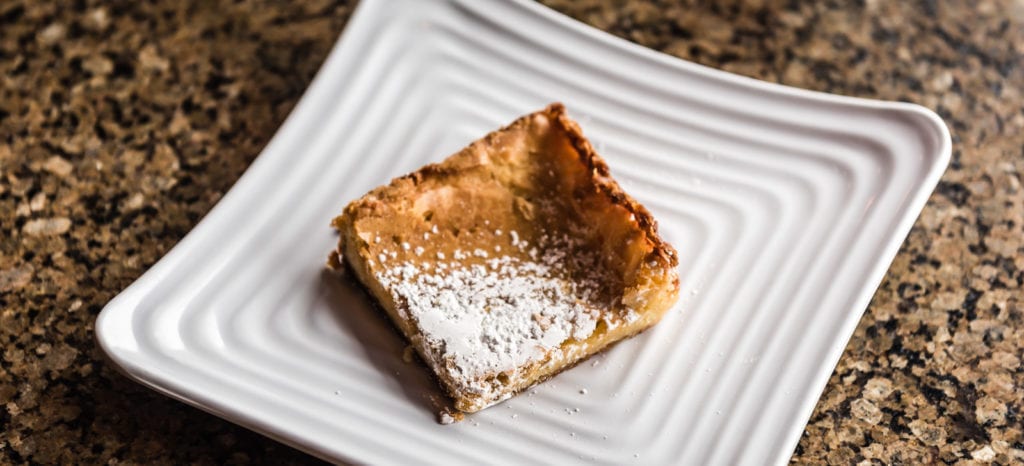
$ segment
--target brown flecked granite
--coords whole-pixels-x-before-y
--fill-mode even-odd
[[[311,463],[312,458],[135,385],[108,367],[93,341],[93,320],[102,306],[167,251],[217,202],[268,140],[303,91],[352,11],[348,2],[314,1],[295,2],[51,2],[0,1],[0,385],[0,463]],[[774,82],[849,95],[916,102],[938,111],[954,133],[954,159],[871,303],[821,399],[793,459],[798,463],[874,464],[944,462],[1024,463],[1024,289],[1024,98],[1024,4],[1020,1],[701,2],[591,1],[546,0],[555,8],[629,40],[707,65]]]

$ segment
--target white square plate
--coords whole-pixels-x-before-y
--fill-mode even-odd
[[[132,378],[161,392],[329,460],[395,464],[432,463],[783,463],[788,459],[817,400],[871,296],[948,162],[951,142],[945,125],[932,113],[917,106],[840,97],[772,85],[683,62],[612,37],[530,2],[493,0],[364,0],[303,99],[257,160],[210,214],[160,262],[105,307],[95,327],[102,347]],[[424,369],[401,362],[402,342],[360,292],[323,273],[323,264],[336,239],[327,222],[351,199],[427,162],[437,161],[484,134],[552,101],[564,101],[625,188],[653,212],[665,237],[680,250],[682,300],[656,328],[519,396],[449,427],[437,424],[425,398],[435,390]]]

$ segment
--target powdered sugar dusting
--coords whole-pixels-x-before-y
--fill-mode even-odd
[[[382,264],[376,275],[377,280],[388,290],[407,316],[415,321],[423,337],[430,364],[465,383],[465,389],[485,395],[500,390],[491,379],[503,373],[508,377],[524,365],[541,360],[568,339],[584,340],[592,334],[609,303],[598,303],[599,281],[571,278],[564,265],[566,254],[563,248],[547,248],[539,260],[506,256],[487,257],[474,251],[475,261],[437,262],[434,267],[408,262]],[[458,254],[462,258],[468,258],[470,254]]]

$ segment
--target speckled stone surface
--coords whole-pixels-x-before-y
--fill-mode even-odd
[[[233,184],[294,105],[345,24],[352,5],[328,0],[294,2],[51,2],[11,0],[0,5],[0,310],[0,463],[286,464],[315,462],[313,458],[137,386],[108,367],[93,341],[93,321],[101,307],[179,241]],[[954,159],[875,296],[820,400],[793,459],[798,463],[885,464],[1024,462],[1024,291],[1024,98],[1024,1],[1013,1],[701,2],[595,1],[545,0],[550,6],[616,35],[703,64],[770,81],[841,94],[916,102],[938,111],[954,133]]]

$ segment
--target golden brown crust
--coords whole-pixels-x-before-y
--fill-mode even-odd
[[[474,148],[491,144],[498,135],[528,125],[530,120],[539,115],[544,115],[551,121],[556,123],[565,133],[579,157],[580,162],[586,167],[596,191],[633,214],[635,223],[644,234],[652,249],[651,256],[669,267],[678,267],[678,259],[676,250],[660,237],[656,221],[648,210],[622,189],[612,177],[607,164],[584,135],[578,124],[568,116],[563,103],[555,102],[538,112],[520,117],[508,125],[492,132],[456,154],[452,158],[471,154]],[[394,179],[387,185],[380,186],[347,206],[343,215],[354,216],[358,210],[372,210],[375,201],[382,197],[387,198],[401,197],[405,193],[412,191],[426,178],[450,176],[459,170],[450,163],[450,158],[440,163],[431,163],[415,171]],[[338,216],[331,223],[336,229],[342,224],[342,216]]]

